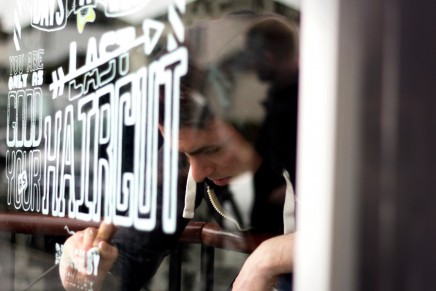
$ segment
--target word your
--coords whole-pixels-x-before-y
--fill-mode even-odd
[[[11,206],[13,198],[13,204],[16,209],[21,209],[27,211],[41,211],[41,166],[41,152],[38,150],[32,150],[28,152],[23,150],[12,151],[8,150],[6,154],[6,175],[8,183],[7,188],[7,204]]]

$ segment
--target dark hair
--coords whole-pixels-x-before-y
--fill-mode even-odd
[[[296,55],[298,52],[297,32],[290,23],[278,16],[272,17],[264,17],[250,28],[247,33],[247,41],[248,43],[247,47],[253,50],[267,50],[278,56],[291,55]]]
[[[180,93],[180,101],[179,126],[180,128],[187,127],[193,127],[202,129],[206,128],[207,125],[214,117],[207,103],[207,99],[201,93],[205,85],[204,73],[191,63],[188,63],[188,73],[181,78]],[[165,106],[164,95],[165,97],[164,87],[161,87],[159,101],[159,122],[162,126],[164,123],[165,114],[164,112]]]

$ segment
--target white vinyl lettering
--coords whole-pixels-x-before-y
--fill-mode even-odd
[[[97,222],[103,219],[118,226],[133,227],[142,231],[150,231],[156,228],[158,215],[162,215],[162,230],[167,233],[175,232],[176,225],[177,186],[178,168],[178,141],[180,80],[188,71],[188,52],[183,44],[185,35],[181,14],[185,12],[185,2],[181,0],[168,6],[169,29],[165,30],[165,23],[146,18],[139,28],[132,26],[107,31],[99,36],[92,36],[87,39],[84,63],[79,61],[80,52],[76,40],[69,43],[68,68],[60,66],[49,72],[52,82],[44,87],[44,58],[47,51],[39,49],[19,53],[9,57],[10,69],[8,79],[9,92],[7,97],[6,136],[7,149],[6,156],[7,203],[20,210],[41,212],[42,214]],[[62,29],[71,15],[76,15],[79,32],[93,21],[93,8],[103,4],[106,17],[116,17],[128,14],[145,5],[148,1],[75,0],[71,3],[65,0],[49,0],[35,1],[17,0],[20,13],[30,13],[32,27],[39,30],[50,31]],[[148,59],[162,39],[170,49],[168,53],[141,66],[131,60],[140,52]],[[165,114],[165,126],[172,135],[165,137],[162,167],[158,167],[159,134],[158,119],[160,110]],[[84,258],[83,266],[89,274],[96,272],[99,258],[93,254],[76,254]],[[157,213],[158,183],[162,184],[162,214]],[[63,104],[53,112],[46,111],[44,105]],[[165,108],[160,109],[159,98],[165,98]],[[49,92],[42,91],[48,87]]]

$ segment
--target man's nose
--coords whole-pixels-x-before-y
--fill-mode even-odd
[[[213,163],[206,158],[204,157],[191,157],[189,158],[193,179],[197,182],[201,182],[206,178],[210,176],[214,173],[215,169],[215,167]]]

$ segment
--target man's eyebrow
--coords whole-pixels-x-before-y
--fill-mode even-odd
[[[212,145],[206,145],[208,146],[204,146],[190,152],[185,152],[185,154],[192,156],[198,155],[205,152],[212,150],[210,149],[214,149],[217,147]]]

